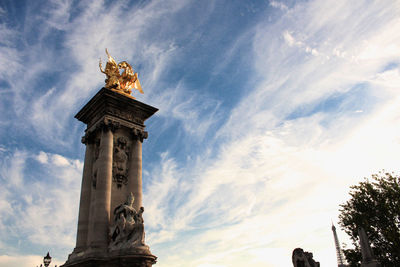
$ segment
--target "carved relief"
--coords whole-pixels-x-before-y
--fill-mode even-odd
[[[125,120],[141,124],[143,123],[143,120],[139,118],[145,117],[144,116],[144,114],[139,112],[133,113],[132,111],[122,110],[114,108],[109,107],[108,109],[107,107],[106,113],[119,118],[125,119]]]
[[[110,230],[111,238],[110,249],[132,248],[136,247],[145,246],[145,240],[144,223],[142,215],[145,209],[142,206],[138,212],[133,208],[134,198],[133,194],[131,192],[127,198],[126,202],[118,206],[114,209],[114,224]]]
[[[118,188],[121,188],[122,185],[126,185],[128,181],[127,174],[128,176],[128,167],[129,151],[129,147],[127,146],[127,142],[126,138],[122,137],[118,137],[114,143],[113,167],[113,180],[117,185]]]

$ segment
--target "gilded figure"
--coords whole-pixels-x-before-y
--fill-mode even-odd
[[[135,72],[130,64],[124,61],[117,63],[112,57],[106,48],[106,53],[108,57],[108,60],[106,64],[106,67],[103,71],[102,65],[101,58],[99,64],[100,71],[106,75],[107,77],[105,81],[106,84],[105,87],[112,90],[131,96],[132,89],[136,89],[143,94],[143,91],[139,81],[137,72]]]

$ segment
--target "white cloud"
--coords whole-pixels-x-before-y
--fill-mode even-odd
[[[69,24],[70,12],[72,1],[70,0],[60,1],[54,0],[50,0],[48,4],[49,8],[51,9],[47,10],[49,18],[46,21],[50,26],[55,28],[58,30],[67,30],[67,28]]]
[[[293,36],[287,31],[284,31],[283,35],[284,39],[287,43],[289,46],[293,46],[295,44],[295,40]]]
[[[269,2],[270,6],[271,6],[275,8],[278,8],[284,11],[288,10],[287,4],[286,6],[284,3],[277,1],[271,1]]]
[[[145,219],[148,242],[159,259],[159,266],[244,266],[249,263],[259,266],[291,266],[291,251],[296,247],[303,247],[325,266],[334,266],[336,262],[330,223],[337,218],[339,204],[347,199],[348,186],[381,169],[397,170],[400,129],[397,115],[399,74],[397,68],[384,70],[388,63],[398,62],[399,48],[395,44],[400,42],[398,5],[362,2],[352,3],[344,1],[314,1],[300,2],[290,9],[280,2],[270,1],[270,5],[288,11],[274,22],[264,21],[243,36],[252,37],[253,45],[244,49],[240,40],[227,50],[226,57],[245,49],[252,60],[250,79],[257,77],[254,88],[246,92],[214,137],[204,141],[204,148],[185,167],[170,153],[161,154],[160,165],[149,171],[150,182],[145,193]],[[218,119],[220,100],[212,100],[189,88],[180,80],[173,89],[158,86],[170,64],[180,52],[173,39],[145,38],[149,28],[172,28],[163,19],[173,16],[188,3],[178,1],[165,3],[152,2],[138,9],[125,9],[120,2],[107,11],[100,2],[92,2],[79,17],[68,26],[68,4],[59,6],[48,27],[69,28],[65,41],[66,50],[77,66],[62,86],[55,84],[37,94],[29,108],[25,108],[31,99],[23,99],[24,91],[16,93],[15,99],[19,116],[29,110],[37,133],[42,133],[43,139],[49,140],[64,132],[72,110],[92,93],[103,77],[94,67],[106,46],[117,60],[123,55],[145,65],[141,74],[147,89],[144,101],[150,100],[162,109],[162,116],[183,122],[182,128],[196,140],[203,136]],[[0,205],[0,232],[16,237],[23,235],[33,244],[58,246],[66,255],[73,249],[82,162],[58,154],[19,151],[4,159],[1,170]],[[32,83],[37,75],[53,67],[40,62],[36,53],[25,62],[34,70],[14,86]],[[26,160],[33,158],[41,164],[42,179],[25,179]],[[45,63],[55,55],[50,53],[43,55]],[[208,117],[203,115],[204,107],[210,112]],[[5,223],[5,219],[16,221],[13,225]],[[181,251],[179,258],[170,251]],[[138,52],[122,52],[131,51],[134,46]],[[224,59],[222,65],[230,60]]]
[[[70,165],[69,161],[64,157],[60,155],[53,155],[52,160],[53,163],[57,166],[66,166]]]
[[[166,202],[158,201],[159,209],[153,208],[150,212],[159,211],[158,216],[163,216],[162,232],[157,233],[157,228],[150,224],[149,244],[159,246],[159,242],[174,242],[173,250],[182,250],[187,247],[196,252],[196,257],[189,253],[180,266],[197,266],[197,264],[226,264],[230,267],[237,257],[248,257],[260,251],[281,251],[281,257],[270,259],[263,257],[254,259],[255,263],[273,266],[289,265],[291,251],[297,246],[314,252],[315,258],[325,264],[335,261],[335,254],[330,227],[330,219],[336,220],[338,205],[346,200],[349,185],[356,183],[365,176],[377,171],[382,167],[396,169],[397,148],[393,148],[392,138],[399,135],[399,127],[389,125],[399,125],[399,119],[394,116],[386,116],[392,112],[387,110],[372,120],[366,122],[344,137],[336,138],[337,133],[344,130],[347,124],[343,122],[317,134],[315,141],[304,143],[298,135],[301,127],[309,130],[302,135],[304,139],[317,128],[321,119],[306,121],[300,119],[285,127],[285,136],[280,136],[280,128],[272,133],[260,135],[249,135],[243,140],[235,142],[234,146],[227,146],[221,154],[221,158],[200,163],[191,172],[200,175],[189,181],[193,189],[189,193],[181,189],[174,183],[165,182],[166,191],[170,192],[170,185],[174,184],[172,193],[176,195],[188,195],[187,201],[178,206],[178,210],[172,210],[164,205],[172,200],[170,195]],[[379,142],[380,136],[370,129],[375,126],[379,129],[388,129],[388,137],[385,143]],[[192,232],[190,239],[182,239],[182,232]],[[375,148],[365,147],[365,143],[376,144]],[[173,264],[167,257],[161,264]],[[149,196],[145,202],[154,204]],[[381,157],[385,158],[378,162],[373,162]],[[148,195],[154,195],[151,188]],[[391,162],[386,160],[392,158]]]
[[[45,152],[41,151],[40,152],[36,157],[36,158],[40,163],[44,164],[48,162],[48,156]]]
[[[170,88],[152,97],[152,103],[163,111],[158,115],[168,120],[176,120],[180,121],[185,132],[191,135],[202,138],[210,127],[216,123],[221,116],[218,111],[221,103],[217,100],[209,99],[205,96],[200,94],[196,91],[192,92],[181,82],[176,85],[176,88]]]
[[[3,158],[5,159],[1,163],[1,169],[0,176],[2,179],[2,183],[7,183],[18,188],[22,186],[24,180],[23,175],[25,164],[27,157],[28,156],[26,152],[20,151],[16,151],[12,157],[8,156]]]
[[[332,234],[330,228],[331,220],[336,221],[339,207],[348,197],[349,186],[382,169],[399,171],[396,161],[399,156],[400,122],[395,108],[399,106],[398,92],[392,89],[398,78],[398,69],[382,71],[383,67],[396,60],[395,46],[382,52],[376,49],[367,49],[364,40],[368,42],[368,47],[384,47],[400,41],[398,14],[396,8],[377,3],[372,6],[353,5],[343,0],[334,4],[328,1],[313,1],[297,5],[273,25],[261,22],[254,40],[255,69],[263,78],[256,88],[247,95],[231,113],[230,119],[221,128],[216,137],[224,142],[220,148],[205,152],[196,159],[194,165],[174,173],[173,187],[167,189],[186,199],[173,209],[162,206],[162,201],[152,202],[149,196],[147,201],[166,218],[165,225],[150,225],[149,244],[160,250],[161,265],[188,266],[200,266],[204,264],[227,266],[242,266],[240,259],[254,259],[254,264],[266,266],[291,266],[291,253],[294,248],[301,247],[314,253],[314,258],[327,266],[335,266],[336,260]],[[313,109],[335,94],[343,96],[335,108],[318,110],[290,118],[295,111]],[[179,260],[168,255],[162,242],[171,249],[185,252]],[[159,184],[169,184],[170,175],[164,177],[161,172]],[[353,86],[368,82],[360,95]],[[341,241],[349,241],[339,230]],[[175,186],[184,183],[190,184],[190,188]],[[368,28],[364,26],[367,22],[376,26]],[[366,101],[362,105],[348,101]],[[158,188],[155,184],[149,188],[149,192]],[[362,17],[352,15],[362,10]],[[283,33],[283,39],[273,38]],[[357,97],[349,97],[353,92]],[[185,251],[187,247],[193,252]]]
[[[167,39],[154,39],[154,35],[149,35],[155,28],[159,31],[169,31],[176,27],[165,25],[165,19],[173,16],[191,2],[184,1],[173,1],[161,4],[150,2],[144,5],[127,7],[124,2],[117,2],[107,8],[103,2],[81,3],[79,7],[82,13],[71,20],[71,1],[52,1],[38,14],[29,17],[29,26],[41,24],[40,39],[22,51],[12,48],[18,44],[16,37],[22,34],[6,27],[0,28],[1,40],[14,40],[0,53],[13,64],[2,71],[4,78],[11,86],[8,104],[17,114],[13,127],[28,129],[36,134],[37,141],[48,146],[48,140],[59,146],[68,147],[73,135],[65,135],[64,130],[68,125],[74,112],[78,111],[80,105],[103,85],[104,76],[98,69],[98,57],[104,55],[104,49],[108,48],[112,55],[118,60],[132,60],[133,67],[144,66],[139,74],[146,94],[140,97],[142,102],[151,99],[157,103],[169,94],[172,105],[161,105],[168,117],[180,121],[190,134],[203,135],[210,125],[210,121],[203,119],[202,113],[187,109],[193,104],[200,105],[201,95],[183,86],[177,90],[169,89],[168,94],[160,84],[172,60],[177,57],[174,36]],[[48,45],[47,39],[55,29],[65,32],[63,45],[59,50],[45,49]],[[45,85],[40,84],[40,90],[26,95],[27,90],[37,85],[41,77],[53,74],[60,79]],[[20,78],[18,70],[23,68],[31,70]],[[215,112],[219,103],[211,103],[211,112]],[[193,131],[193,125],[201,125],[202,131]],[[159,25],[164,25],[163,30],[159,30]],[[31,113],[29,120],[24,116]],[[167,20],[173,24],[175,20]]]
[[[384,89],[385,90],[390,90],[397,91],[400,87],[400,73],[399,68],[394,68],[396,69],[392,69],[381,72],[374,75],[370,78],[369,82],[380,88]],[[395,93],[397,92],[392,92]]]
[[[18,73],[18,70],[22,68],[21,55],[16,47],[15,43],[18,39],[19,33],[9,27],[3,22],[0,26],[0,56],[3,62],[6,62],[6,64],[0,64],[0,80],[12,80],[14,76]]]
[[[0,235],[4,237],[3,241],[11,243],[5,248],[0,248],[0,253],[4,251],[18,253],[18,248],[12,245],[13,240],[21,240],[37,246],[52,247],[56,252],[56,256],[62,253],[64,257],[70,252],[65,248],[73,247],[75,243],[76,220],[78,209],[79,187],[83,165],[75,160],[68,159],[59,155],[41,152],[38,156],[27,151],[16,151],[7,157],[2,159],[0,173],[1,181],[0,200]],[[2,255],[2,262],[15,262],[15,258]],[[36,159],[41,165],[34,165],[31,161],[28,170],[27,165],[30,159]],[[32,178],[35,170],[41,176]],[[21,257],[22,267],[27,258]],[[11,173],[8,166],[13,169]],[[12,181],[18,179],[18,183]]]

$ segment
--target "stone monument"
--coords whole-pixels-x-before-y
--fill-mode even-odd
[[[320,267],[320,263],[315,261],[313,258],[313,254],[309,252],[304,251],[302,248],[297,248],[293,250],[292,255],[292,262],[294,267]]]
[[[63,266],[98,267],[128,266],[133,267],[149,267],[156,263],[157,257],[151,254],[149,247],[145,243],[142,197],[142,143],[147,137],[144,122],[155,113],[158,109],[138,101],[131,96],[132,89],[136,89],[143,93],[137,75],[127,62],[116,63],[106,50],[108,60],[105,71],[100,65],[100,69],[107,77],[105,86],[74,116],[87,125],[82,141],[86,146],[79,211],[76,246]]]
[[[366,233],[363,227],[359,227],[357,230],[358,232],[360,245],[362,257],[361,266],[364,267],[379,267],[381,266],[379,262],[376,259],[368,241],[368,238]]]

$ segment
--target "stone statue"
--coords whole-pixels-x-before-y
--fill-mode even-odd
[[[114,149],[113,164],[113,180],[117,183],[117,187],[119,188],[124,184],[126,185],[128,181],[127,177],[128,167],[127,169],[128,162],[128,158],[129,152],[128,154],[127,140],[123,137],[119,137],[116,142]]]
[[[309,252],[305,252],[304,250],[300,248],[297,248],[293,250],[292,257],[292,262],[294,267],[320,267],[320,263],[315,261],[313,258],[313,254]]]
[[[100,58],[99,67],[101,72],[107,75],[105,88],[111,89],[116,91],[130,96],[133,88],[137,90],[143,94],[143,90],[142,89],[138,78],[138,74],[134,72],[130,64],[125,61],[123,61],[118,64],[116,62],[111,56],[106,48],[106,53],[108,57],[108,61],[106,64],[105,70],[103,70],[102,65],[101,59]],[[121,75],[120,70],[123,70],[122,74]]]
[[[111,238],[110,249],[133,248],[143,246],[145,246],[144,240],[145,236],[144,229],[144,222],[142,216],[144,209],[142,206],[138,212],[133,208],[134,198],[133,193],[130,193],[127,198],[126,202],[116,207],[114,211],[114,224],[111,229]]]

